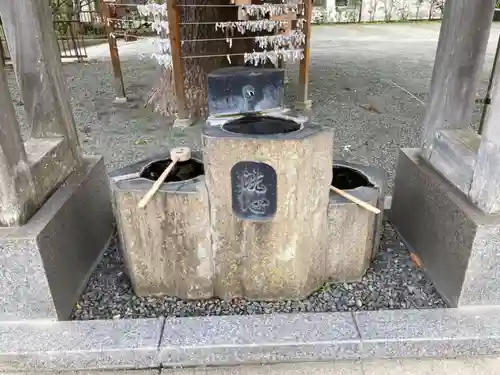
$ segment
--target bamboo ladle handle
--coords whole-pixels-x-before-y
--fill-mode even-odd
[[[170,156],[172,161],[170,164],[163,172],[150,189],[138,203],[138,208],[142,209],[146,206],[162,185],[165,181],[169,174],[177,163],[178,162],[187,161],[191,159],[191,150],[187,147],[180,147],[172,149]]]
[[[375,214],[380,214],[381,210],[374,206],[361,200],[346,192],[333,186],[330,186],[330,189],[339,195],[358,205],[371,212]]]

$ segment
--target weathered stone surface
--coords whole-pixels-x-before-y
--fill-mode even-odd
[[[153,181],[138,177],[138,173],[149,162],[141,162],[114,174],[113,188],[116,214],[124,255],[135,293],[139,295],[172,295],[191,299],[208,298],[213,296],[212,279],[214,273],[211,246],[208,197],[203,175],[187,181],[164,183],[144,209],[138,208],[137,204],[153,184]],[[193,159],[201,159],[201,155],[195,152],[192,156]],[[132,179],[119,180],[128,174]],[[165,159],[161,157],[155,160]]]
[[[0,148],[0,226],[13,226],[25,223],[33,214],[37,208],[37,203],[36,194],[31,173],[17,120],[2,61],[0,65],[0,113],[2,113],[1,125]]]
[[[121,369],[119,370],[100,370],[84,371],[86,370],[78,371],[57,371],[59,370],[51,371],[43,371],[43,375],[160,375],[161,370],[157,369],[143,370],[127,370]],[[40,371],[34,370],[33,371],[13,372],[2,372],[2,375],[40,375]]]
[[[28,161],[33,178],[33,182],[39,206],[43,204],[50,196],[66,179],[70,173],[74,170],[76,165],[74,159],[72,162],[73,152],[69,146],[68,141],[61,137],[56,138],[30,138],[24,145],[26,152]]]
[[[113,216],[109,191],[109,183],[102,158],[89,157],[84,159],[84,164],[67,179],[65,184],[56,191],[34,216],[23,226],[7,228],[0,228],[0,262],[2,269],[0,276],[0,320],[49,319],[68,319],[74,306],[94,267],[113,232]]]
[[[353,189],[351,193],[383,209],[385,187],[385,173],[377,169],[341,162],[332,162],[333,138],[331,133],[311,124],[300,124],[297,131],[272,135],[249,135],[232,133],[226,128],[207,126],[204,130],[204,150],[203,159],[206,175],[178,183],[166,182],[145,209],[138,209],[137,204],[154,182],[141,177],[141,171],[154,160],[168,159],[168,154],[136,163],[112,174],[116,215],[125,259],[135,292],[139,295],[170,295],[188,299],[219,297],[227,299],[242,297],[259,300],[299,298],[307,296],[329,279],[344,281],[358,280],[363,276],[378,246],[383,215],[374,215],[330,191],[334,163],[358,171],[366,179],[369,186]],[[261,171],[268,204],[261,213],[242,205],[244,198],[235,182],[246,173],[248,179],[255,169]],[[193,158],[202,161],[201,153],[193,153]],[[259,193],[253,192],[249,199],[254,199]]]
[[[1,372],[10,371],[59,371],[82,370],[131,369],[142,369],[159,368],[160,364],[158,351],[164,319],[137,319],[110,321],[50,322],[42,323],[0,323],[0,362]]]
[[[327,256],[326,261],[327,273],[334,281],[359,281],[365,273],[378,249],[382,226],[383,214],[376,215],[331,191],[328,209],[328,233]],[[373,186],[362,186],[352,189],[345,189],[348,193],[360,199],[377,207],[383,211],[385,194],[385,174],[383,170],[339,161],[334,161],[335,166],[350,168],[364,175]]]
[[[402,358],[443,357],[453,358],[459,356],[500,354],[500,325],[498,321],[499,307],[489,308],[409,310],[358,312],[354,313],[354,317],[361,336],[362,343],[361,358]]]
[[[0,96],[2,119],[2,135],[0,143],[0,226],[9,227],[25,224],[51,195],[82,162],[75,123],[71,109],[69,92],[62,71],[62,67],[49,3],[42,1],[20,0],[15,2],[0,2],[0,11],[5,37],[8,41],[8,45],[26,114],[26,119],[32,130],[30,138],[23,145],[2,64],[0,68]]]
[[[236,134],[217,127],[206,127],[203,131],[204,159],[207,187],[209,192],[213,254],[215,265],[214,294],[226,298],[242,296],[251,299],[280,299],[305,297],[324,282],[326,277],[325,250],[327,239],[327,210],[329,195],[329,186],[332,179],[333,133],[311,124],[306,124],[297,131],[284,134],[263,135]],[[248,161],[265,163],[276,170],[277,191],[276,198],[276,212],[272,218],[256,218],[249,220],[238,218],[233,211],[234,198],[231,173],[235,163]],[[266,197],[271,201],[274,197]],[[248,172],[253,173],[251,167]]]
[[[427,272],[439,292],[451,306],[486,305],[500,305],[500,228],[500,215],[487,215],[480,211],[464,194],[460,192],[431,167],[420,159],[418,149],[403,149],[400,153],[390,216],[391,221],[410,249],[418,254]]]
[[[78,137],[70,102],[70,95],[69,88],[63,73],[62,64],[55,30],[53,26],[53,16],[49,3],[36,0],[21,0],[14,2],[0,2],[0,13],[7,42],[25,109],[28,123],[32,126],[32,138],[47,138],[62,137],[66,139],[73,155],[65,161],[70,165],[78,164],[81,158]]]
[[[166,319],[160,349],[162,367],[199,366],[214,366],[256,364],[297,361],[333,360],[358,358],[360,350],[360,338],[351,313],[321,314],[280,314],[249,316],[236,316]]]

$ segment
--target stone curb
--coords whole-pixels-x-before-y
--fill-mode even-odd
[[[160,342],[164,323],[163,319],[143,319],[95,321],[49,322],[31,322],[0,323],[0,372],[17,371],[39,371],[114,369],[143,369],[160,367],[158,349]]]
[[[444,358],[475,355],[490,355],[500,353],[500,308],[496,307],[475,308],[383,311],[343,313],[276,314],[272,315],[153,319],[137,319],[109,321],[49,322],[0,322],[0,372],[30,371],[152,369],[197,366],[224,366],[248,364],[390,358],[440,357]]]

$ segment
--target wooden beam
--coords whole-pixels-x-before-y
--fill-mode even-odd
[[[306,109],[310,108],[311,104],[310,100],[308,98],[310,59],[310,39],[311,35],[312,13],[313,8],[312,4],[312,0],[303,0],[304,12],[305,23],[304,24],[305,42],[304,47],[304,58],[300,61],[299,76],[299,84],[298,101],[297,105]]]
[[[181,21],[179,8],[176,0],[168,0],[167,5],[167,12],[169,27],[169,37],[171,45],[172,57],[172,65],[175,91],[177,107],[177,119],[181,121],[187,121],[190,117],[187,106],[185,84],[185,67],[182,55],[181,34],[180,25]]]
[[[70,94],[67,83],[62,73],[63,68],[53,24],[52,14],[48,1],[34,0],[18,0],[14,1],[0,0],[0,12],[6,37],[25,107],[27,119],[32,128],[31,137],[38,138],[64,137],[67,141],[74,161],[79,162],[81,158],[78,139],[75,123],[70,103]]]
[[[436,134],[433,144],[433,149],[429,160],[430,164],[444,176],[451,183],[466,195],[468,195],[471,187],[474,168],[476,164],[477,154],[481,140],[480,136],[472,130],[468,129],[450,129],[448,130],[439,130]]]
[[[3,64],[0,64],[0,227],[6,227],[24,224],[36,210],[35,194],[35,190],[22,139],[14,108],[8,86]]]
[[[296,24],[297,16],[296,12],[289,12],[288,14],[282,15],[271,16],[270,19],[273,20],[281,20],[287,21],[282,29],[279,29],[277,35],[289,35],[292,33],[294,24]],[[279,58],[278,63],[278,68],[283,69],[284,73],[284,82],[286,85],[289,81],[288,76],[287,63],[284,58]]]
[[[486,114],[483,131],[475,165],[469,197],[480,209],[489,214],[500,213],[500,69],[495,69],[491,83],[491,103]],[[497,54],[496,59],[500,59],[500,55]],[[494,64],[499,65],[498,60]]]
[[[445,129],[467,129],[471,121],[475,102],[476,91],[486,49],[495,7],[495,0],[451,0],[446,2],[433,72],[430,92],[423,123],[422,156],[428,160],[432,151],[432,144],[437,131]]]

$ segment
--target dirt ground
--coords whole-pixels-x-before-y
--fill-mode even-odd
[[[390,187],[394,178],[395,165],[400,147],[418,147],[420,143],[420,127],[431,77],[440,24],[436,22],[370,24],[314,26],[312,37],[310,84],[310,96],[313,101],[312,115],[315,121],[333,128],[335,133],[335,146],[338,158],[378,166],[386,170]],[[71,90],[73,108],[85,153],[104,155],[108,168],[113,169],[182,144],[199,149],[201,124],[185,130],[171,129],[172,119],[162,117],[143,107],[144,99],[158,77],[159,67],[150,57],[153,50],[150,39],[119,44],[126,89],[131,101],[126,106],[112,105],[113,94],[111,69],[107,45],[88,46],[89,61],[84,63],[68,63],[64,68]],[[500,24],[494,24],[491,36],[478,98],[484,96],[500,29]],[[293,100],[296,88],[297,70],[290,71],[292,81],[287,88],[287,99]],[[19,98],[14,75],[9,73],[9,82],[13,96]],[[24,114],[20,105],[17,112],[22,121]],[[477,111],[475,121],[480,117]]]

